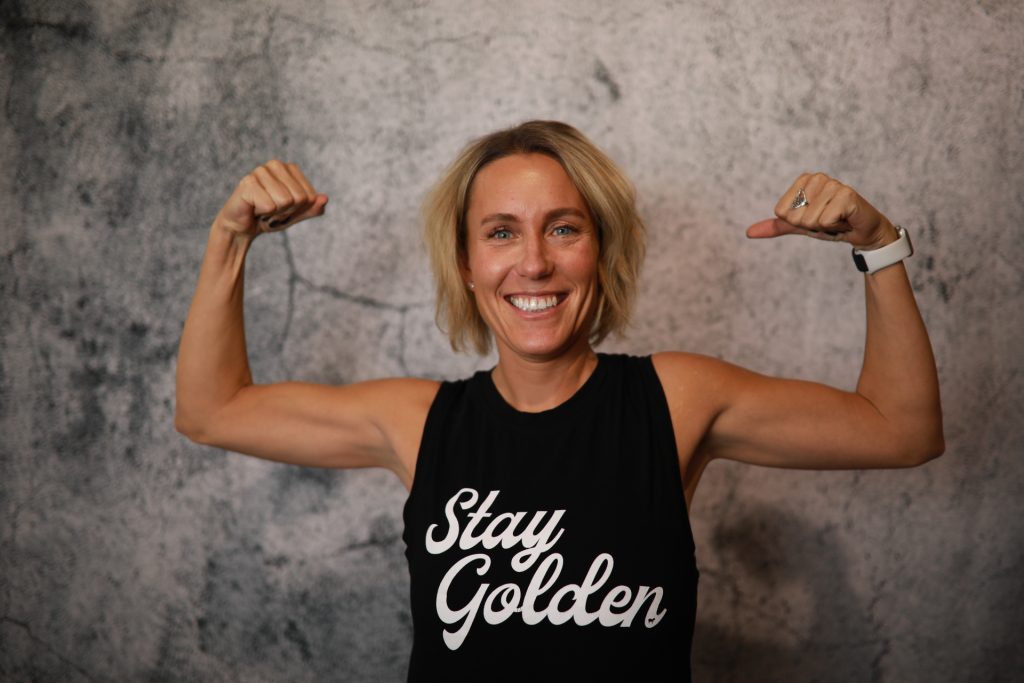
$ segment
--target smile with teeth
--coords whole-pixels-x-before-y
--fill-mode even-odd
[[[559,297],[556,295],[536,296],[516,295],[511,295],[505,298],[515,307],[520,310],[528,312],[537,312],[546,310],[555,306],[559,303]]]

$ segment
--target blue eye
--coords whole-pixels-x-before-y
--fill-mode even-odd
[[[494,230],[489,234],[489,238],[500,240],[509,240],[512,236],[512,232],[506,228],[498,228]]]
[[[577,231],[573,226],[566,224],[562,224],[555,227],[552,231],[556,236],[567,236],[572,234]]]

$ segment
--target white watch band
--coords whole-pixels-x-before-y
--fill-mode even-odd
[[[854,262],[859,271],[871,274],[889,266],[899,262],[913,254],[913,248],[907,231],[900,226],[896,226],[898,236],[897,240],[881,248],[863,251],[853,247],[852,253]]]

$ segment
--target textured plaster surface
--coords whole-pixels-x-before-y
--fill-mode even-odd
[[[699,681],[1010,681],[1024,678],[1024,408],[1024,276],[1024,9],[1017,1],[572,2],[22,2],[0,4],[0,566],[0,679],[15,681],[396,681],[404,679],[411,635],[400,517],[405,491],[387,472],[303,470],[194,445],[172,429],[175,353],[211,218],[240,175],[270,157],[297,161],[331,200],[327,218],[255,242],[246,271],[247,330],[256,381],[292,378],[334,383],[391,375],[460,377],[494,360],[452,355],[432,322],[433,294],[416,220],[423,191],[469,138],[529,118],[567,119],[608,150],[635,180],[650,229],[649,255],[633,332],[605,348],[639,353],[680,348],[713,354],[767,373],[854,385],[862,347],[862,287],[844,248],[806,240],[747,243],[742,229],[764,216],[798,171],[820,169],[843,178],[912,232],[918,252],[908,266],[935,345],[943,388],[948,453],[920,469],[880,472],[785,472],[715,462],[706,474],[691,511],[702,578],[693,668]]]

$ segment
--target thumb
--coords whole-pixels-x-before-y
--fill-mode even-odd
[[[295,222],[317,217],[324,215],[326,206],[328,202],[328,195],[318,193],[312,205],[304,212],[295,218]]]
[[[748,238],[756,239],[777,237],[782,235],[791,234],[796,231],[796,227],[787,222],[777,218],[761,220],[746,229],[746,234]]]
[[[314,215],[323,215],[325,211],[325,208],[330,198],[325,194],[318,194],[312,208]]]

